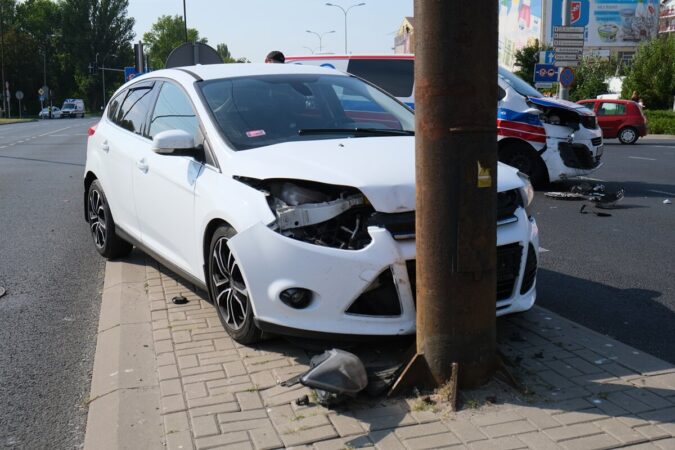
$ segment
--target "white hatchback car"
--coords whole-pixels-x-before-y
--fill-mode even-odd
[[[84,209],[97,250],[108,259],[125,255],[136,245],[208,293],[228,334],[241,343],[253,343],[266,331],[292,335],[333,336],[382,336],[414,333],[415,326],[415,185],[413,113],[394,98],[362,80],[334,70],[308,66],[282,65],[226,64],[160,70],[134,79],[117,90],[98,125],[90,129],[84,183]],[[498,171],[498,277],[496,312],[500,315],[529,309],[534,304],[538,248],[538,227],[526,210],[533,196],[529,181],[513,168],[500,164]]]

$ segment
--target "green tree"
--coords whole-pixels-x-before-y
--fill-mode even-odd
[[[236,58],[232,57],[227,45],[223,43],[217,45],[216,50],[221,57],[224,63],[251,63],[248,59],[244,57]]]
[[[614,75],[616,68],[616,61],[593,57],[585,57],[575,71],[575,80],[574,84],[570,90],[570,100],[575,101],[583,99],[596,98],[597,95],[608,93],[608,78]]]
[[[514,73],[525,81],[531,84],[534,82],[534,68],[535,64],[539,63],[539,55],[541,51],[549,50],[549,47],[540,45],[538,40],[534,40],[532,43],[516,51],[514,55],[515,61],[515,66],[517,69]]]
[[[151,30],[143,35],[143,41],[148,46],[147,51],[150,66],[154,69],[164,68],[166,60],[173,49],[185,42],[185,31],[183,19],[180,15],[173,16],[163,15],[153,24]],[[188,28],[187,33],[189,42],[207,43],[207,38],[199,38],[199,33],[196,29]]]
[[[665,36],[654,39],[640,46],[635,55],[623,83],[622,98],[630,98],[633,91],[637,91],[642,99],[646,107],[653,109],[671,109],[675,92],[675,34],[671,33]]]
[[[101,74],[90,75],[88,69],[89,65],[96,61],[109,61],[113,58],[128,55],[127,50],[130,42],[134,37],[133,28],[135,19],[127,17],[128,0],[61,0],[62,29],[61,36],[63,63],[64,69],[70,73],[65,74],[76,82],[75,92],[61,93],[65,96],[80,96],[89,99],[89,109],[98,110],[102,102]],[[122,64],[130,64],[132,61],[123,61]]]

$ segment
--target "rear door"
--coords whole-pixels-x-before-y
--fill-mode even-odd
[[[612,138],[616,137],[621,126],[626,118],[626,105],[622,103],[603,101],[598,105],[597,114],[598,122],[603,132],[603,136],[606,138]]]
[[[197,180],[203,168],[203,161],[196,158],[194,153],[186,152],[182,154],[158,154],[152,151],[150,146],[144,146],[136,156],[136,164],[133,173],[136,206],[142,232],[142,240],[145,245],[186,272],[200,279],[199,264],[193,261],[196,248],[199,244],[196,240],[194,213],[194,193]],[[194,108],[186,93],[179,85],[169,81],[163,81],[160,86],[156,102],[145,131],[146,138],[150,140],[160,132],[168,130],[183,130],[193,135],[197,145],[201,145],[204,140]]]

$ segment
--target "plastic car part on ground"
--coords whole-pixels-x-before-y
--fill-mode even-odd
[[[621,201],[624,196],[624,189],[622,188],[614,192],[607,192],[605,186],[601,184],[591,185],[588,183],[581,183],[570,188],[570,192],[546,192],[544,196],[551,198],[563,200],[585,200],[593,202],[596,207],[606,209],[614,208],[617,202]],[[579,211],[583,214],[584,207]]]

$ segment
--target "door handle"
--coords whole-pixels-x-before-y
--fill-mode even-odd
[[[106,139],[101,145],[101,149],[106,152],[110,151],[109,150],[109,147],[108,142]]]
[[[147,173],[149,169],[148,163],[147,165],[145,158],[142,159],[137,161],[136,164],[137,168],[142,172],[145,173]]]

